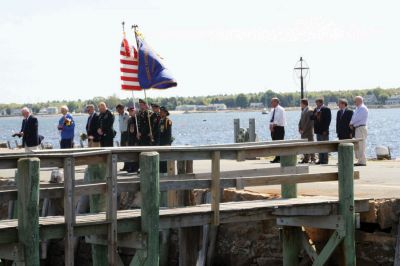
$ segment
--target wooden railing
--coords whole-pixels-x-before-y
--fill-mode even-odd
[[[247,186],[270,185],[282,184],[282,198],[297,198],[296,183],[331,181],[339,180],[339,215],[343,221],[321,254],[317,255],[308,249],[310,256],[314,258],[315,265],[323,265],[339,243],[343,241],[346,265],[355,265],[354,230],[355,209],[353,190],[353,178],[359,178],[359,174],[353,171],[353,145],[357,140],[314,142],[294,141],[263,143],[249,143],[226,145],[215,145],[192,147],[135,147],[41,151],[30,153],[12,153],[0,155],[0,169],[18,168],[17,188],[10,187],[0,190],[0,201],[18,200],[18,230],[0,220],[0,244],[17,243],[18,251],[14,257],[16,262],[20,261],[33,265],[39,265],[39,240],[64,237],[65,241],[65,265],[74,265],[74,238],[78,235],[101,235],[106,233],[107,250],[101,245],[93,245],[99,258],[93,258],[95,264],[100,265],[106,261],[110,265],[118,265],[117,248],[118,244],[118,233],[140,231],[133,239],[139,249],[131,265],[137,265],[140,261],[152,266],[159,257],[159,214],[160,192],[191,190],[201,188],[209,188],[211,193],[211,213],[209,222],[212,230],[220,224],[221,189],[231,187],[241,189]],[[339,172],[314,174],[302,173],[221,178],[220,163],[221,159],[242,161],[248,158],[282,155],[281,167],[295,167],[297,154],[339,151]],[[140,191],[145,196],[142,207],[140,228],[120,229],[118,220],[117,199],[118,193]],[[159,179],[158,160],[178,161],[193,160],[211,160],[211,178],[198,178],[194,175],[182,175],[178,179],[171,176]],[[301,241],[300,220],[304,223],[310,222],[306,216],[299,220],[292,220],[288,217],[279,217],[278,223],[283,225],[283,256],[285,265],[295,265]],[[46,226],[39,227],[38,206],[39,198],[60,198],[64,198],[64,218],[63,227],[45,231]],[[98,201],[92,200],[91,208],[96,212],[105,211],[105,221],[86,221],[85,231],[77,227],[76,206],[77,198],[82,195],[101,195],[107,204],[104,209]],[[64,169],[64,185],[39,186],[39,169],[45,167],[59,167]],[[140,179],[117,180],[117,162],[140,161]],[[88,179],[97,183],[84,184],[75,182],[75,166],[88,165]],[[0,245],[0,258],[7,250],[4,245]],[[92,243],[101,243],[100,238],[91,238]]]

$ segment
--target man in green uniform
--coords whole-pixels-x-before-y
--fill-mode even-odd
[[[142,99],[139,99],[139,104],[140,110],[137,116],[138,122],[138,127],[139,131],[138,136],[138,145],[141,146],[149,146],[153,144],[154,142],[154,138],[151,120],[152,111],[148,110],[148,106],[146,102]]]
[[[172,121],[168,118],[169,114],[168,110],[163,105],[160,109],[160,119],[158,127],[158,131],[156,145],[161,146],[169,146],[171,145],[173,140],[172,137]],[[167,165],[167,161],[161,161],[160,164],[160,173],[167,173],[168,170]]]
[[[153,139],[155,140],[153,143],[153,145],[157,145],[157,142],[156,142],[158,134],[159,134],[158,129],[159,131],[160,113],[160,108],[159,104],[155,103],[153,103],[151,104],[152,110],[152,114],[150,118],[151,126],[152,124],[152,129]]]

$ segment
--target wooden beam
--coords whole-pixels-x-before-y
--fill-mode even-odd
[[[40,176],[39,178],[40,160],[37,158],[18,159],[18,181],[17,185],[18,189],[18,237],[22,253],[24,257],[23,260],[26,265],[40,266],[39,241],[39,188]],[[22,261],[20,257],[18,261]]]
[[[301,245],[301,227],[291,227],[283,226],[282,233],[283,257],[283,265],[288,266],[297,265],[298,261],[298,255],[300,251]],[[281,192],[282,198],[297,198],[297,184],[281,184]],[[282,168],[290,166],[291,168],[297,164],[297,155],[288,155],[286,156],[281,156],[280,159]]]
[[[142,233],[147,235],[147,249],[143,250],[144,249],[137,250],[135,255],[130,265],[154,266],[159,264],[159,192],[159,154],[156,152],[145,152],[140,154],[140,170],[141,168],[140,178],[142,186],[141,187],[142,199],[143,197],[141,212],[141,221]]]
[[[117,155],[113,154],[108,155],[107,166],[107,200],[106,217],[109,223],[108,226],[108,242],[108,265],[116,265],[117,263],[117,210],[118,207],[117,204]]]
[[[75,179],[75,167],[74,163],[75,159],[71,157],[68,157],[64,159],[64,212],[64,219],[66,231],[65,240],[65,259],[65,266],[74,266],[74,236],[75,214],[75,197],[74,193]]]
[[[211,187],[211,209],[213,213],[212,225],[219,225],[219,207],[221,194],[220,193],[220,188],[221,190],[220,183],[220,152],[217,151],[212,153],[212,163],[211,170],[212,174]]]
[[[313,264],[313,266],[321,266],[325,265],[327,261],[332,254],[333,252],[343,239],[345,233],[341,230],[335,230],[335,231],[330,238],[318,256],[315,260]]]
[[[340,213],[344,218],[345,232],[344,230],[345,237],[343,242],[342,249],[344,256],[344,264],[350,266],[356,265],[355,233],[355,223],[354,188],[354,183],[353,179],[354,171],[353,161],[354,153],[354,145],[350,143],[344,144],[339,144],[339,157],[338,161],[339,167],[339,209]]]
[[[283,226],[306,227],[325,229],[335,229],[333,230],[339,229],[344,230],[344,223],[342,215],[331,215],[329,216],[306,216],[284,217],[277,217],[277,225]]]

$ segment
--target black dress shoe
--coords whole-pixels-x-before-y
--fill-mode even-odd
[[[297,163],[299,164],[306,164],[310,162],[303,160],[299,162]]]
[[[366,164],[356,163],[355,162],[354,166],[366,166]]]
[[[279,160],[273,159],[275,160],[270,161],[270,163],[280,163],[280,160]]]

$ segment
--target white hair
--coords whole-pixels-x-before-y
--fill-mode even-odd
[[[69,112],[69,108],[65,105],[64,105],[60,107],[61,111],[63,109],[67,111],[68,112]]]
[[[30,111],[28,107],[23,107],[21,110],[21,112],[26,112],[30,113]]]
[[[363,97],[361,96],[357,96],[356,95],[355,100],[359,99],[357,100],[361,100],[362,103],[363,101]]]

